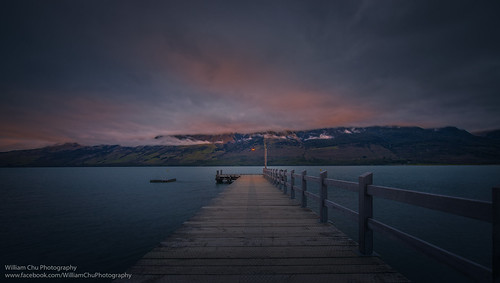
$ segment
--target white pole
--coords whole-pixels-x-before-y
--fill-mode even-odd
[[[267,146],[266,141],[264,136],[264,147],[265,157],[264,155],[265,159],[265,167],[267,170]]]

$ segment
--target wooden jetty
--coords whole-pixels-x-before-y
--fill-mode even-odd
[[[238,179],[241,175],[237,174],[222,174],[222,170],[217,170],[216,177],[215,179],[218,184],[227,183],[229,184]]]
[[[358,245],[335,227],[328,223],[321,223],[317,215],[288,197],[275,187],[261,175],[243,175],[196,215],[157,247],[148,253],[126,272],[133,274],[131,280],[116,280],[122,282],[303,282],[409,282],[406,278],[398,273],[376,256],[362,256],[358,251]]]

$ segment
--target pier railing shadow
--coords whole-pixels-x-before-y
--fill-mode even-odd
[[[314,200],[318,206],[320,221],[326,223],[328,219],[328,209],[331,208],[339,211],[352,220],[359,223],[358,236],[359,252],[370,256],[373,252],[373,231],[381,233],[399,241],[418,251],[438,260],[448,265],[467,276],[479,282],[500,282],[500,188],[492,188],[492,202],[426,193],[373,185],[373,173],[367,173],[360,175],[357,182],[352,182],[327,178],[327,171],[320,172],[319,177],[307,175],[305,170],[298,174],[293,170],[271,169],[263,168],[263,175],[285,194],[289,194],[292,199],[300,199],[301,207],[308,207],[308,200]],[[492,252],[493,256],[491,268],[482,265],[460,256],[393,227],[373,218],[373,197],[396,201],[487,222],[492,224]],[[359,193],[358,194],[359,211],[355,211],[343,206],[328,198],[328,190],[329,186]],[[310,183],[319,188],[318,193],[310,192]]]

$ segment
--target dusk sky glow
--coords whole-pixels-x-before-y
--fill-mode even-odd
[[[225,133],[232,132],[249,133],[257,131],[314,129],[322,127],[392,125],[430,127],[454,126],[471,131],[500,129],[500,5],[498,1],[166,1],[89,0],[83,1],[9,1],[2,1],[0,12],[0,104],[0,151],[32,148],[67,142],[76,142],[86,145],[108,144],[133,145],[156,144],[156,135]]]

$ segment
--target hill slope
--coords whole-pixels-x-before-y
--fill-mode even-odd
[[[0,166],[165,166],[194,165],[263,165],[264,147],[264,138],[268,145],[268,165],[295,165],[398,164],[500,164],[500,146],[496,137],[492,135],[474,135],[462,130],[452,127],[436,129],[424,129],[416,127],[383,127],[349,128],[341,127],[303,131],[263,132],[250,134],[194,135],[159,136],[154,139],[159,142],[166,140],[170,142],[174,140],[184,145],[165,145],[126,147],[116,145],[82,146],[78,144],[67,144],[30,150],[13,151],[0,153]]]

